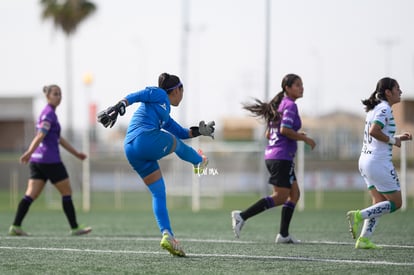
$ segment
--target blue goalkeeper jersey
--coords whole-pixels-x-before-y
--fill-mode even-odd
[[[125,139],[125,143],[129,143],[142,133],[152,131],[160,131],[164,129],[181,139],[189,138],[189,129],[185,129],[172,119],[170,116],[171,105],[166,91],[157,87],[146,87],[145,89],[140,91],[129,94],[124,98],[128,101],[128,105],[132,105],[134,103],[140,102],[141,104],[132,117],[128,127]]]

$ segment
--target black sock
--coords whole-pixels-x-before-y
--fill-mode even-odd
[[[240,217],[241,216],[243,220],[247,220],[247,219],[260,213],[266,210],[275,206],[273,199],[270,197],[266,197],[261,199],[244,211],[240,213]]]
[[[23,220],[28,211],[30,206],[33,201],[34,200],[30,197],[25,195],[20,202],[18,206],[17,211],[13,225],[17,226],[21,226]]]
[[[72,229],[77,228],[78,226],[76,219],[75,209],[73,204],[71,196],[63,196],[62,199],[62,204],[64,212]]]
[[[289,234],[289,227],[291,220],[295,207],[295,203],[288,201],[290,202],[285,202],[282,208],[281,216],[280,231],[279,233],[283,236],[281,237],[287,237]]]

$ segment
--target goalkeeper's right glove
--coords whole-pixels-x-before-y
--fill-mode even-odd
[[[126,105],[125,101],[120,101],[115,105],[106,109],[107,110],[102,111],[97,114],[97,121],[102,124],[106,129],[109,126],[111,129],[115,123],[117,119],[118,114],[122,115],[121,116],[125,114],[126,110]]]

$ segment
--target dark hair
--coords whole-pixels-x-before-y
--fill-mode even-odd
[[[46,96],[47,97],[50,93],[53,88],[56,88],[60,90],[60,87],[58,85],[54,84],[50,85],[48,85],[43,87],[43,92]]]
[[[380,79],[377,84],[375,90],[368,99],[362,100],[362,104],[365,105],[365,111],[367,112],[371,110],[383,100],[387,101],[385,93],[386,89],[391,90],[398,84],[396,80],[388,77],[383,77],[385,78]]]
[[[260,101],[259,99],[254,99],[256,103],[250,104],[243,104],[243,108],[253,113],[254,116],[264,118],[267,124],[271,122],[277,121],[280,119],[280,115],[278,111],[279,106],[284,96],[286,86],[287,87],[291,87],[296,80],[301,78],[295,74],[287,74],[282,80],[281,86],[282,90],[268,103]]]
[[[167,92],[167,94],[171,93],[175,88],[178,88],[183,86],[178,76],[167,74],[169,73],[163,73],[159,76],[158,81],[158,86],[163,89]]]

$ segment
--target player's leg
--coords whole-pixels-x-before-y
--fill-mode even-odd
[[[376,245],[372,243],[370,239],[375,230],[375,229],[378,224],[379,217],[385,214],[391,213],[395,211],[401,207],[402,200],[400,191],[396,191],[388,194],[382,194],[375,189],[377,188],[371,188],[370,193],[373,201],[373,205],[364,209],[355,211],[354,215],[354,219],[363,220],[364,222],[361,232],[360,236],[357,240],[355,247],[365,249],[370,249],[381,248]]]
[[[144,184],[146,184],[152,195],[152,202],[153,212],[159,228],[162,235],[162,239],[160,243],[161,247],[169,251],[172,255],[181,256],[186,256],[178,241],[174,237],[173,231],[172,231],[167,207],[165,185],[160,169],[159,168],[148,175],[143,177]],[[153,167],[158,167],[158,164],[152,163]]]
[[[33,201],[39,196],[43,189],[45,185],[45,180],[41,179],[34,179],[30,178],[28,182],[27,188],[24,196],[21,200],[18,206],[14,221],[12,225],[9,229],[9,235],[20,236],[24,236],[28,235],[21,227],[23,220],[27,213]]]
[[[357,240],[355,246],[357,248],[366,248],[364,249],[378,248],[378,246],[377,246],[370,241],[370,239],[375,230],[376,226],[378,225],[379,217],[371,217],[373,218],[364,219],[362,229],[360,235]],[[369,190],[372,200],[372,205],[374,205],[383,201],[386,201],[386,198],[373,187],[372,186]],[[357,211],[356,213],[353,215],[356,215]]]
[[[142,135],[124,146],[125,153],[130,164],[143,180],[152,196],[152,202],[153,212],[157,223],[163,237],[160,244],[163,248],[168,250],[172,255],[184,256],[185,254],[175,239],[170,223],[167,207],[165,185],[157,160],[172,152],[174,141],[173,136],[167,133],[163,134],[156,133],[152,135]]]
[[[73,203],[72,196],[72,189],[70,183],[69,177],[66,169],[62,162],[58,164],[54,164],[49,167],[50,171],[49,170],[50,179],[55,188],[59,191],[62,201],[62,208],[64,212],[70,226],[72,235],[82,235],[90,233],[93,228],[82,225],[79,225],[77,221],[76,215],[76,211]]]
[[[235,210],[231,212],[232,226],[235,237],[238,238],[240,237],[240,232],[244,225],[247,220],[248,219],[254,216],[259,214],[268,209],[272,208],[276,206],[274,201],[272,197],[271,196],[267,196],[260,199],[254,203],[245,210],[243,211]]]
[[[76,211],[73,203],[72,196],[72,191],[69,178],[67,178],[54,183],[54,185],[61,195],[62,203],[62,207],[71,229],[70,233],[73,235],[82,235],[90,233],[93,229],[91,227],[80,224],[78,224],[76,215]]]
[[[373,201],[373,205],[361,210],[352,210],[347,213],[348,219],[350,220],[351,232],[355,236],[358,225],[361,221],[368,219],[376,218],[386,214],[391,213],[397,210],[401,207],[402,203],[401,190],[393,191],[389,191],[379,192],[376,187],[372,186],[369,189]]]
[[[365,228],[375,228],[377,219],[372,218],[377,218],[385,214],[391,213],[400,208],[402,199],[397,175],[391,161],[381,161],[370,158],[359,158],[359,169],[372,198],[372,204],[371,206],[361,210],[352,210],[347,212],[347,216],[349,223],[349,229],[354,239],[355,239],[358,231],[359,226],[364,220]],[[370,224],[368,220],[373,219]]]
[[[280,162],[273,160],[266,160],[266,164],[267,168],[270,173],[269,184],[272,184],[273,188],[273,193],[271,196],[267,196],[260,199],[243,211],[235,210],[231,212],[232,224],[232,228],[236,238],[240,238],[240,232],[244,225],[247,220],[252,217],[261,213],[266,210],[282,204],[286,201],[289,196],[290,188],[286,187],[281,188],[276,184],[281,181],[282,175],[280,168]],[[287,178],[287,175],[284,177],[282,178]]]
[[[152,161],[155,163],[151,164],[159,168],[152,172],[148,175],[143,177],[143,181],[147,186],[152,196],[152,206],[154,215],[161,233],[167,232],[172,235],[174,235],[171,228],[169,216],[167,207],[166,196],[165,184],[162,176],[161,171],[155,161]]]
[[[172,151],[174,151],[178,157],[185,161],[192,163],[194,167],[194,172],[197,174],[202,174],[206,168],[208,164],[208,159],[201,150],[196,151],[191,147],[187,145],[179,139],[173,137],[173,142],[174,140]]]
[[[289,196],[283,204],[281,212],[280,231],[276,238],[276,243],[299,243],[300,241],[296,239],[291,235],[289,233],[289,228],[290,224],[295,208],[300,196],[300,192],[298,184],[296,180],[292,184],[290,190]]]

